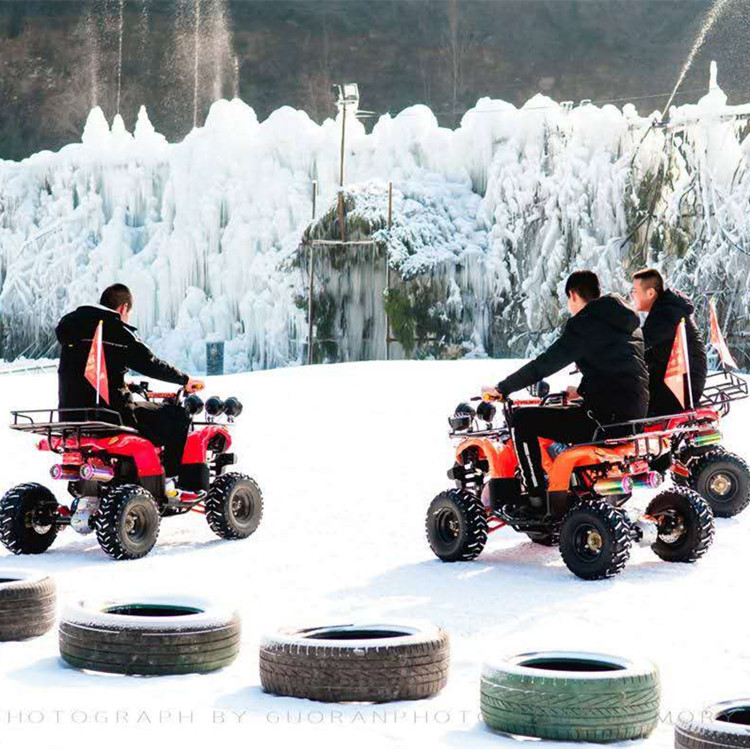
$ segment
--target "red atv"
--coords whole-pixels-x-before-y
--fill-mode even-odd
[[[150,392],[146,382],[129,387],[147,401],[161,401],[184,407],[192,419],[177,485],[166,479],[162,462],[162,448],[145,439],[134,429],[123,425],[119,413],[102,408],[80,409],[14,411],[11,429],[43,435],[36,448],[57,455],[60,461],[51,468],[52,479],[68,482],[68,492],[73,498],[69,508],[60,504],[48,488],[36,483],[21,484],[8,491],[0,502],[0,542],[14,554],[39,554],[48,550],[60,530],[68,526],[83,534],[95,532],[101,548],[114,559],[135,559],[147,555],[156,543],[162,518],[194,511],[205,515],[211,529],[223,539],[248,538],[261,522],[263,503],[261,491],[255,481],[245,474],[223,471],[237,460],[229,450],[232,443],[229,427],[243,409],[239,399],[211,397],[204,403],[196,394]],[[194,420],[205,409],[206,421]]]

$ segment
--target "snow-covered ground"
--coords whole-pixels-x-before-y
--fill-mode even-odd
[[[556,550],[534,545],[507,529],[493,535],[483,555],[474,563],[445,565],[433,557],[424,538],[424,512],[431,498],[449,484],[444,475],[452,460],[445,417],[457,402],[498,380],[513,362],[477,361],[369,363],[286,369],[216,378],[209,382],[208,392],[242,397],[246,408],[235,429],[241,468],[257,477],[265,493],[266,509],[262,526],[254,537],[240,543],[217,540],[200,515],[165,520],[158,546],[150,556],[137,562],[112,562],[99,550],[95,539],[66,531],[45,556],[16,558],[0,550],[0,567],[44,569],[56,577],[61,602],[85,595],[179,593],[207,596],[237,606],[243,618],[243,650],[233,666],[212,675],[151,678],[118,677],[79,672],[60,663],[55,632],[29,642],[0,644],[0,748],[136,746],[223,747],[507,747],[519,742],[490,733],[478,718],[479,671],[486,657],[546,648],[647,655],[659,664],[663,681],[662,724],[644,747],[672,747],[672,722],[681,711],[697,710],[706,702],[748,695],[750,653],[747,622],[742,615],[750,566],[750,513],[733,520],[718,520],[715,545],[697,565],[668,565],[647,549],[635,548],[626,571],[609,582],[584,582],[570,575]],[[452,673],[446,690],[429,701],[383,705],[328,705],[265,695],[258,684],[257,647],[261,633],[281,625],[422,618],[448,629],[452,638]],[[47,480],[50,458],[35,451],[31,437],[0,431],[3,489],[25,480]],[[54,404],[56,383],[54,373],[3,376],[0,410]],[[745,455],[749,406],[739,403],[724,426],[727,445]]]

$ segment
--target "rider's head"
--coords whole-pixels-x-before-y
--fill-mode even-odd
[[[123,284],[117,283],[106,288],[102,294],[100,300],[101,305],[117,312],[118,312],[123,322],[127,323],[133,306],[133,295],[129,288]]]
[[[594,272],[585,270],[583,271],[575,271],[568,277],[565,288],[568,309],[571,315],[575,315],[583,309],[589,301],[599,298],[601,294],[600,286],[598,278]]]
[[[665,291],[665,286],[663,278],[659,271],[654,268],[647,268],[636,272],[633,276],[633,287],[631,293],[631,297],[634,306],[637,311],[646,312],[650,311],[655,301]]]

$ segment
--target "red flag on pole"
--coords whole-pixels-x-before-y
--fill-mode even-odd
[[[670,357],[668,361],[664,381],[683,407],[686,408],[689,399],[691,409],[693,407],[687,343],[686,327],[684,317],[678,325]],[[686,391],[686,378],[687,380],[687,394]]]
[[[107,372],[103,349],[103,321],[100,321],[97,327],[88,356],[85,371],[85,377],[96,390],[97,396],[96,405],[102,400],[109,405],[109,389]]]
[[[717,350],[721,363],[726,367],[738,369],[738,367],[730,352],[722,333],[718,321],[715,305],[712,298],[709,302],[710,324],[710,344]]]

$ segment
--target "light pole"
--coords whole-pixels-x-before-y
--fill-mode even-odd
[[[340,173],[340,180],[338,204],[338,209],[341,237],[342,242],[346,242],[346,229],[344,223],[344,205],[343,192],[345,168],[345,145],[347,112],[351,110],[356,118],[359,106],[359,92],[357,83],[348,83],[341,85],[335,84],[332,88],[336,105],[341,115]]]

